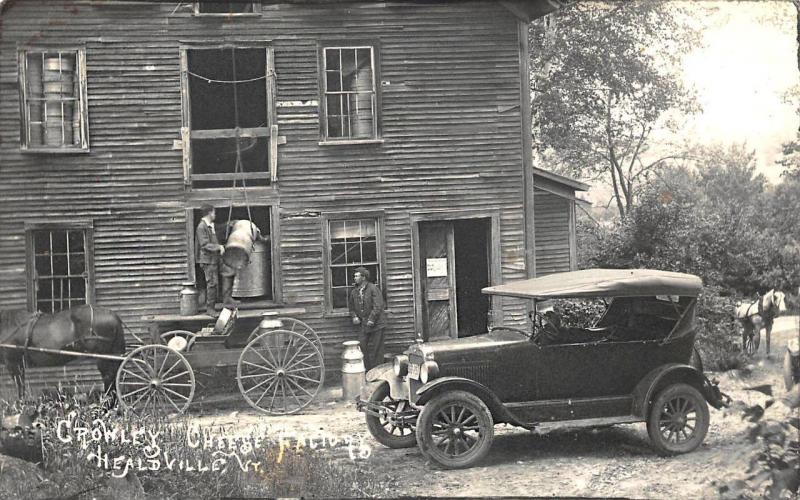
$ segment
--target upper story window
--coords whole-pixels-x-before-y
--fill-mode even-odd
[[[185,48],[182,52],[184,92],[184,124],[183,133],[185,170],[187,183],[194,189],[266,186],[274,181],[277,159],[277,126],[274,119],[274,77],[272,47],[225,46],[205,48]]]
[[[246,0],[203,0],[195,2],[195,15],[219,15],[223,16],[244,15],[256,15],[261,13],[261,5],[260,1]]]
[[[50,49],[26,49],[19,52],[19,74],[21,101],[21,146],[23,150],[50,152],[88,151],[88,121],[85,71],[85,52],[81,49],[60,50]]]
[[[323,95],[320,103],[321,111],[320,124],[323,141],[338,142],[373,140],[378,139],[378,106],[376,90],[376,68],[374,46],[330,46],[321,48],[322,84]]]
[[[92,237],[91,226],[84,224],[50,225],[46,224],[27,227],[29,270],[29,279],[28,286],[30,302],[34,309],[42,312],[53,313],[73,306],[90,303],[92,295]]]

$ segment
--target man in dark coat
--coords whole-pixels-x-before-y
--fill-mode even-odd
[[[219,242],[214,228],[215,210],[212,205],[202,205],[201,210],[203,216],[196,229],[196,261],[203,271],[206,283],[206,314],[213,317],[215,313],[215,306],[217,295],[220,256],[224,253],[225,249]]]
[[[370,273],[366,268],[360,267],[355,270],[354,279],[356,284],[350,292],[348,303],[350,314],[353,324],[360,327],[359,334],[359,340],[364,356],[365,368],[368,370],[383,362],[385,320],[383,296],[379,288],[374,284],[370,282]]]

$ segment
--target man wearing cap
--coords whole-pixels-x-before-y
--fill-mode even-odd
[[[348,305],[353,325],[360,327],[359,334],[359,340],[364,356],[365,369],[369,370],[381,363],[383,359],[385,320],[383,296],[379,288],[374,284],[370,282],[370,273],[365,267],[358,267],[354,273],[355,285],[349,295]]]
[[[561,318],[556,312],[553,303],[549,301],[542,301],[537,303],[536,307],[537,311],[542,319],[542,323],[539,338],[541,345],[550,345],[560,343],[562,334],[561,327]]]
[[[218,241],[214,226],[215,216],[215,208],[209,204],[201,207],[202,218],[196,229],[196,261],[203,271],[206,283],[206,314],[213,317],[215,313],[215,306],[217,295],[219,268],[219,260],[225,249]]]

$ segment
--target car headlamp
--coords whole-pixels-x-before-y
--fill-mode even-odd
[[[420,368],[420,380],[423,384],[434,378],[438,376],[439,372],[438,364],[434,361],[425,361]]]
[[[398,355],[393,358],[393,369],[395,376],[400,377],[405,377],[408,373],[409,359],[407,355]]]

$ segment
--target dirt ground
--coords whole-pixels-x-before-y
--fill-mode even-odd
[[[750,424],[740,418],[743,406],[764,402],[768,396],[744,388],[772,383],[779,398],[784,392],[780,369],[785,345],[790,335],[798,335],[798,317],[786,317],[777,319],[773,333],[771,358],[765,358],[763,339],[759,352],[747,368],[722,374],[706,374],[719,380],[721,389],[736,401],[732,408],[720,411],[711,409],[711,425],[704,443],[699,449],[689,454],[668,458],[660,457],[650,448],[644,424],[621,425],[599,429],[575,429],[562,425],[539,429],[533,432],[507,426],[497,426],[495,440],[487,459],[478,467],[463,471],[446,471],[427,463],[417,449],[394,450],[383,447],[368,434],[363,417],[352,405],[330,400],[338,395],[335,389],[328,389],[321,401],[301,415],[265,418],[249,411],[218,412],[213,416],[198,416],[191,419],[202,425],[221,425],[239,430],[266,427],[272,436],[284,432],[299,436],[334,435],[354,439],[358,435],[372,452],[363,462],[379,476],[393,485],[387,496],[405,495],[464,496],[618,496],[642,498],[695,498],[716,496],[715,480],[728,479],[743,472],[748,448],[743,435]],[[773,418],[788,415],[788,409],[779,403],[768,410]],[[340,447],[327,451],[343,461],[349,460],[347,449]]]

